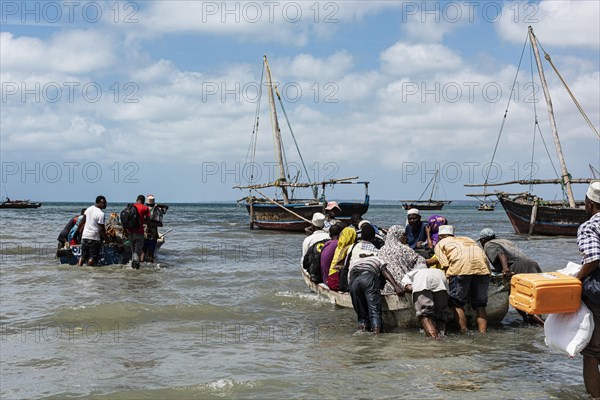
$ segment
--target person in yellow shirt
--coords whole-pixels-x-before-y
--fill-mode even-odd
[[[443,225],[439,227],[440,240],[434,248],[435,255],[442,269],[446,271],[449,284],[450,305],[453,309],[455,317],[462,333],[467,332],[467,322],[464,307],[468,303],[475,310],[477,315],[476,319],[479,332],[485,333],[487,329],[487,315],[486,311],[488,290],[490,279],[490,272],[486,255],[474,240],[467,237],[454,237],[454,227],[450,225]]]

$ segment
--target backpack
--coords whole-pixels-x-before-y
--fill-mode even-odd
[[[155,205],[155,206],[151,208],[150,215],[149,220],[148,218],[147,224],[153,226],[162,227],[163,225],[162,218],[163,220],[163,212],[161,208],[161,207]]]
[[[319,283],[323,282],[321,272],[321,266],[320,259],[321,253],[325,243],[331,239],[325,239],[311,245],[308,250],[303,259],[303,268],[308,271],[309,275],[311,279],[314,283]]]
[[[128,204],[125,209],[122,210],[120,214],[120,218],[123,228],[129,230],[137,229],[140,225],[141,219],[140,221],[140,216],[137,209],[134,204]]]

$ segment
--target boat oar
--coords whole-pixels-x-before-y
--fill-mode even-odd
[[[159,238],[162,238],[170,232],[173,230],[171,229],[167,230],[167,231],[163,233],[159,233]]]
[[[270,198],[258,190],[254,189],[256,192],[272,203],[280,207],[290,213],[294,215],[304,221],[310,224],[311,224],[311,221],[303,217],[291,210],[280,204],[274,200]]]

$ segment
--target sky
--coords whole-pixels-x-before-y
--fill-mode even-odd
[[[438,199],[466,200],[465,194],[481,191],[463,185],[483,182],[489,169],[488,182],[526,179],[533,169],[533,178],[555,178],[560,172],[544,97],[526,38],[529,25],[597,130],[600,122],[600,1],[551,1],[529,2],[472,1],[449,2],[349,1],[8,1],[0,3],[0,147],[2,196],[40,201],[90,201],[101,193],[111,202],[133,202],[138,194],[152,194],[161,202],[236,201],[247,194],[233,186],[274,181],[276,173],[266,85],[261,81],[266,54],[289,120],[278,110],[283,142],[292,180],[305,181],[358,176],[368,182],[372,200],[418,199],[439,169]],[[568,172],[574,177],[590,178],[590,165],[600,170],[600,138],[589,128],[547,61],[543,61]],[[337,186],[327,189],[327,199],[360,199],[362,188]],[[559,186],[547,185],[534,190],[547,199],[561,198]],[[301,166],[287,122],[291,125],[309,176]],[[256,114],[259,118],[254,162],[250,156]],[[586,185],[574,185],[576,198],[583,199]],[[528,190],[526,186],[501,187],[512,192]]]

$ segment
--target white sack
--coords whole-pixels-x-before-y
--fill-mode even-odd
[[[546,345],[556,350],[568,353],[570,357],[573,357],[585,348],[591,339],[594,329],[594,322],[592,313],[582,301],[579,309],[573,313],[551,314],[547,317],[544,325],[545,339]]]

